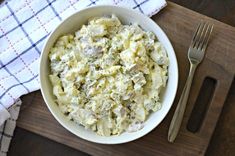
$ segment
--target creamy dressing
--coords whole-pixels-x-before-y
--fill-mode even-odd
[[[127,25],[122,25],[118,18],[114,14],[110,17],[99,17],[89,20],[87,25],[83,25],[80,30],[72,34],[65,35],[59,38],[51,50],[49,54],[51,74],[49,75],[53,88],[53,93],[56,97],[56,102],[63,113],[70,119],[77,123],[82,125],[86,128],[95,132],[99,135],[105,136],[118,135],[125,131],[130,132],[138,131],[143,127],[144,123],[151,112],[159,110],[161,106],[159,95],[162,89],[166,85],[167,79],[168,58],[165,50],[154,34],[150,32],[142,30],[137,24]]]

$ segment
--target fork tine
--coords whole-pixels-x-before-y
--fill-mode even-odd
[[[205,35],[205,37],[199,48],[203,51],[205,51],[206,48],[208,44],[210,36],[214,27],[214,25],[213,24],[209,24],[207,31]]]
[[[193,46],[194,47],[198,46],[198,42],[199,42],[204,30],[205,24],[204,22],[201,22],[201,24],[196,34],[194,39]]]
[[[203,34],[199,41],[198,45],[199,46],[195,48],[200,49],[201,49],[207,38],[208,33],[210,29],[210,24],[208,23],[206,23],[204,29],[205,27],[205,31],[203,31]]]
[[[205,35],[204,37],[206,29],[207,25],[208,24],[203,22],[203,26],[200,33],[201,34],[197,34],[199,35],[198,39],[195,44],[195,48],[198,48],[200,44],[200,42],[204,39]]]
[[[202,22],[200,22],[195,32],[194,33],[192,40],[190,45],[193,46],[197,37],[202,25]]]

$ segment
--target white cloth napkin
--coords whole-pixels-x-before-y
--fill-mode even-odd
[[[20,109],[21,103],[21,101],[19,100],[17,101],[16,101],[14,105],[10,108],[9,107],[9,112],[11,116],[11,117],[7,119],[4,123],[5,124],[0,125],[0,156],[6,156],[8,151],[9,147],[14,131],[14,130],[16,126],[16,121],[18,117]]]
[[[44,41],[52,29],[56,27],[61,21],[73,13],[86,7],[104,4],[111,4],[131,8],[140,12],[148,16],[151,16],[155,14],[161,9],[166,6],[166,0],[66,0],[62,1],[56,0],[22,0],[18,1],[14,0],[9,0],[0,6],[0,126],[13,114],[10,114],[10,109],[17,101],[20,96],[39,89],[38,68],[39,70],[39,58]],[[4,137],[0,137],[1,140]]]

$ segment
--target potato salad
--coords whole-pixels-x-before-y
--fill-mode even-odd
[[[99,135],[104,136],[118,135],[124,132],[134,132],[139,130],[144,127],[144,123],[152,112],[158,111],[161,107],[160,92],[166,86],[168,74],[168,66],[169,62],[166,51],[156,37],[154,33],[144,30],[137,24],[123,25],[115,15],[110,16],[97,17],[90,20],[77,31],[73,34],[68,34],[60,37],[51,49],[49,55],[51,73],[49,76],[53,89],[53,94],[55,95],[56,103],[62,112],[71,120],[95,132]]]

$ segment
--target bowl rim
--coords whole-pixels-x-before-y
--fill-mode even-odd
[[[179,79],[179,72],[178,63],[174,48],[173,47],[167,35],[166,34],[158,24],[149,17],[132,9],[121,6],[113,5],[99,5],[95,6],[90,6],[75,12],[70,15],[60,22],[50,33],[47,37],[44,43],[40,57],[39,74],[40,86],[40,90],[44,101],[48,108],[50,112],[57,121],[67,130],[78,137],[91,142],[101,144],[120,144],[130,142],[138,139],[141,138],[149,133],[155,129],[165,118],[169,112],[172,107],[173,103],[175,99],[178,87]],[[163,116],[160,120],[158,124],[156,124],[150,129],[131,139],[127,139],[124,141],[117,141],[109,142],[97,141],[90,139],[78,134],[72,130],[62,121],[59,118],[51,107],[48,101],[47,100],[47,95],[43,92],[44,88],[42,84],[43,75],[42,62],[43,54],[45,53],[45,49],[49,40],[61,25],[74,16],[84,11],[86,11],[92,9],[101,8],[103,7],[111,7],[119,9],[124,9],[131,12],[136,16],[140,16],[140,18],[145,18],[149,22],[154,23],[156,27],[160,30],[166,41],[169,45],[173,52],[172,54],[175,59],[175,70],[176,68],[175,74],[176,84],[174,89],[173,87],[172,96],[173,97],[170,102],[169,100],[170,106]]]

